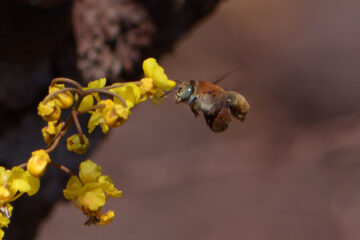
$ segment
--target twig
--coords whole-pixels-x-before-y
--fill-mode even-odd
[[[83,91],[76,88],[63,88],[65,89],[61,89],[50,94],[45,97],[44,102],[45,103],[47,103],[50,99],[58,94],[62,93],[63,92],[69,91],[71,92],[75,92],[79,94],[80,96],[83,92]]]
[[[74,86],[79,89],[82,89],[82,86],[77,82],[71,79],[67,78],[59,77],[61,78],[56,78],[51,81],[51,85],[52,85],[59,82],[72,84]]]
[[[101,88],[97,88],[93,89],[89,89],[84,92],[83,96],[84,96],[94,93],[101,93],[109,95],[116,97],[121,100],[123,107],[127,108],[127,106],[126,102],[123,97],[118,94],[117,93],[106,90],[100,89]]]
[[[55,139],[51,144],[45,151],[48,153],[52,152],[57,146],[62,138],[65,134],[66,130],[61,131],[58,135],[57,135]]]
[[[75,176],[75,175],[70,169],[63,165],[58,163],[52,162],[51,162],[48,164],[63,171],[69,175],[71,176]]]
[[[71,112],[73,120],[79,134],[80,134],[80,138],[81,144],[84,144],[85,142],[85,136],[83,132],[80,124],[79,121],[78,116],[77,118],[78,112],[75,110],[74,110]]]
[[[86,109],[81,111],[77,111],[79,115],[80,114],[83,114],[88,112],[94,110],[102,108],[105,108],[105,104],[97,104],[99,105],[95,105]]]

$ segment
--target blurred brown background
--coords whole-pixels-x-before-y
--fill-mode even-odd
[[[108,208],[116,211],[116,218],[112,224],[101,228],[84,226],[85,216],[70,204],[58,204],[40,231],[38,239],[120,239],[124,240],[151,239],[197,239],[216,240],[220,239],[273,240],[321,239],[332,240],[360,238],[360,110],[359,106],[360,94],[359,42],[360,2],[353,0],[335,1],[331,0],[295,1],[277,0],[231,0],[223,2],[215,13],[195,28],[189,36],[178,44],[174,52],[161,59],[160,63],[164,66],[169,77],[180,80],[214,80],[237,65],[242,67],[219,85],[227,89],[237,90],[247,97],[252,108],[247,120],[243,123],[235,121],[225,133],[215,134],[208,129],[203,118],[195,119],[188,106],[175,104],[171,95],[162,105],[155,107],[150,104],[143,104],[138,107],[126,125],[113,131],[90,158],[102,166],[103,173],[111,175],[116,185],[125,192],[122,199],[109,201]]]

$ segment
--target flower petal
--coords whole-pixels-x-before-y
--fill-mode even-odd
[[[66,188],[63,191],[64,197],[68,200],[72,200],[76,199],[79,195],[81,190],[83,187],[83,185],[80,180],[77,176],[71,176],[68,181],[67,184]]]
[[[106,225],[110,223],[111,223],[115,216],[115,215],[114,211],[107,211],[106,214],[105,214],[101,216],[99,225],[102,226]]]
[[[103,190],[109,195],[115,198],[121,198],[122,196],[122,191],[119,190],[114,187],[114,184],[112,180],[109,176],[101,176],[98,181],[100,184]]]
[[[149,58],[145,60],[144,61],[142,66],[143,68],[144,74],[146,78],[151,78],[154,70],[155,68],[159,67],[159,66],[154,58]]]
[[[87,89],[101,88],[105,86],[106,84],[106,78],[101,78],[101,79],[89,82],[88,85]]]
[[[140,102],[141,93],[140,89],[136,84],[130,83],[118,88],[111,89],[110,91],[112,91],[118,94],[124,98],[129,109],[133,107],[136,104]],[[117,104],[122,104],[121,100],[115,97],[114,98],[114,103]]]
[[[83,111],[93,106],[94,104],[94,99],[92,95],[89,95],[85,96],[82,100],[78,109],[79,111]]]
[[[92,211],[98,211],[101,207],[105,205],[106,201],[106,197],[104,192],[98,183],[87,183],[81,190],[78,198],[78,202],[84,209]]]
[[[98,180],[101,175],[101,167],[96,164],[90,160],[86,160],[80,164],[79,176],[82,183],[85,184],[93,182],[97,182]]]

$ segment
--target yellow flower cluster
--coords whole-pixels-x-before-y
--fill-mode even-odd
[[[31,176],[28,172],[23,169],[19,167],[14,167],[10,170],[5,169],[4,167],[0,166],[0,238],[1,240],[4,234],[2,228],[7,227],[10,222],[10,219],[13,207],[11,206],[10,202],[14,201],[26,192],[30,196],[35,194],[39,190],[40,184],[39,179]]]
[[[154,104],[160,104],[165,91],[168,91],[175,87],[176,83],[168,78],[164,72],[163,68],[159,66],[154,58],[148,58],[143,63],[143,67],[145,78],[136,83],[126,83],[124,84],[116,83],[111,86],[110,92],[113,92],[121,96],[126,101],[126,107],[119,98],[115,97],[112,100],[108,99],[99,101],[98,95],[89,95],[84,98],[80,105],[80,110],[88,109],[94,105],[94,96],[98,101],[96,111],[90,111],[91,115],[88,125],[89,133],[90,133],[94,130],[96,126],[100,125],[105,134],[110,128],[119,127],[126,121],[131,113],[130,109],[134,107],[137,104],[144,101],[149,97]],[[89,83],[89,84],[87,89],[104,87],[106,84],[106,79],[102,79]]]
[[[105,225],[111,222],[114,217],[114,211],[109,211],[105,214],[101,214],[101,209],[105,204],[109,196],[116,198],[120,198],[123,192],[116,189],[110,177],[108,176],[101,175],[101,167],[90,160],[86,160],[80,164],[79,176],[71,176],[64,191],[65,199],[72,200],[75,206],[83,211],[83,213],[89,217],[88,221],[85,223],[88,225],[94,224],[101,225]]]
[[[173,89],[177,84],[173,81],[168,79],[163,69],[154,58],[148,58],[143,63],[144,78],[139,81],[124,83],[116,83],[106,87],[106,78],[90,82],[85,88],[73,80],[64,78],[58,78],[53,80],[48,90],[48,95],[38,104],[38,115],[48,123],[41,131],[45,142],[48,146],[47,150],[41,149],[33,152],[28,162],[8,170],[0,165],[0,240],[4,234],[2,229],[8,226],[13,208],[10,203],[26,193],[30,196],[38,192],[40,185],[40,179],[45,173],[48,165],[56,167],[72,175],[69,179],[66,187],[63,192],[66,199],[72,200],[75,206],[88,216],[87,225],[95,224],[101,226],[110,223],[115,215],[112,210],[102,214],[101,210],[109,197],[120,198],[123,193],[114,187],[114,184],[110,177],[101,175],[101,168],[89,159],[80,164],[79,176],[74,176],[72,172],[63,165],[51,162],[49,153],[53,151],[69,129],[73,122],[79,132],[67,138],[66,144],[69,151],[79,154],[85,154],[89,147],[89,140],[83,133],[78,116],[85,113],[89,113],[88,132],[92,132],[99,125],[104,133],[108,132],[109,128],[121,127],[128,119],[134,106],[144,101],[148,98],[155,104],[161,103],[165,92]],[[71,115],[65,123],[60,120],[62,109],[72,108]],[[71,85],[73,87],[66,88],[64,83]],[[109,96],[101,99],[100,94]]]

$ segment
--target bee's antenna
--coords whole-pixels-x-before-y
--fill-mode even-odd
[[[216,84],[220,82],[230,75],[235,71],[239,69],[241,67],[239,66],[235,68],[228,72],[224,75],[219,78],[212,83],[215,84]]]

